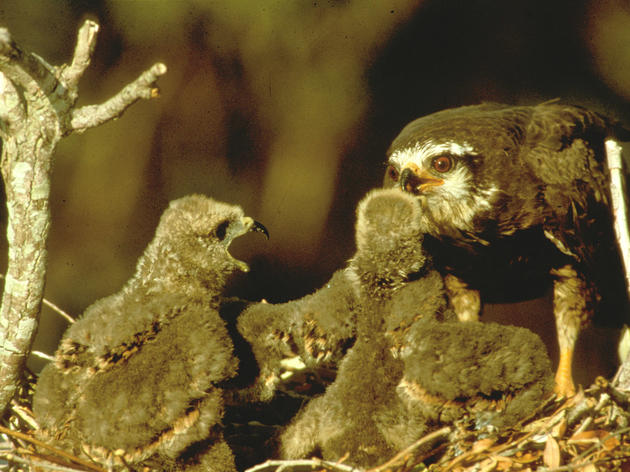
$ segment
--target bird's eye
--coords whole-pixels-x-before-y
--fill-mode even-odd
[[[229,224],[229,220],[225,220],[219,224],[216,229],[215,232],[216,237],[221,241],[225,238]]]
[[[452,168],[453,164],[452,159],[447,156],[441,156],[436,158],[432,161],[432,165],[435,170],[441,173],[448,172]]]
[[[397,182],[399,180],[400,174],[398,170],[392,165],[388,165],[386,173],[387,173],[387,177],[393,182]]]

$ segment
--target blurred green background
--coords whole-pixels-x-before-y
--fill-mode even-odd
[[[160,80],[161,98],[136,104],[119,120],[64,140],[57,152],[53,179],[49,269],[45,296],[77,317],[92,301],[116,291],[133,272],[136,259],[151,238],[159,216],[169,200],[195,191],[244,206],[246,213],[265,224],[272,235],[269,242],[253,234],[234,243],[233,254],[252,263],[252,273],[237,277],[229,292],[254,300],[283,301],[309,293],[326,281],[353,253],[354,206],[367,190],[380,184],[387,145],[407,121],[443,108],[488,101],[528,105],[555,98],[596,109],[630,124],[630,6],[622,0],[531,0],[524,2],[497,0],[359,0],[331,1],[269,0],[113,1],[1,0],[0,24],[9,28],[18,43],[56,65],[69,61],[78,27],[87,16],[97,20],[101,26],[94,58],[81,84],[80,105],[103,102],[157,60],[168,65],[168,74]],[[549,295],[542,299],[508,306],[486,305],[486,318],[528,326],[545,338],[552,356],[556,355],[554,327]],[[582,337],[577,363],[587,366],[578,376],[580,382],[590,382],[595,374],[612,375],[615,361],[608,330],[592,329]],[[52,353],[66,325],[46,307],[35,348]]]

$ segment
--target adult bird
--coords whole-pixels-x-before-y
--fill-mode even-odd
[[[610,138],[627,138],[627,133],[616,124],[600,115],[582,108],[554,103],[544,103],[536,106],[512,106],[500,104],[485,104],[448,109],[415,120],[404,127],[389,148],[385,186],[397,186],[419,197],[428,222],[429,237],[425,243],[443,273],[451,302],[461,321],[478,319],[481,304],[480,291],[495,301],[531,298],[553,279],[553,305],[560,351],[555,390],[558,394],[569,396],[575,393],[571,367],[575,345],[580,329],[596,315],[618,320],[628,306],[621,263],[614,235],[605,149],[605,141]]]

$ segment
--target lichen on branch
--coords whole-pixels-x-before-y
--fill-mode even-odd
[[[70,63],[54,67],[35,54],[23,51],[15,42],[6,28],[0,28],[0,137],[2,141],[0,168],[5,186],[8,215],[7,230],[8,262],[0,312],[0,411],[4,411],[15,393],[20,374],[30,350],[37,326],[43,296],[47,258],[46,243],[51,222],[49,204],[51,171],[53,154],[60,139],[74,132],[81,132],[121,116],[127,108],[141,98],[152,98],[158,96],[155,81],[166,72],[166,66],[160,63],[154,65],[104,104],[75,108],[78,96],[78,83],[89,65],[95,47],[99,24],[87,19],[79,30],[76,46]]]

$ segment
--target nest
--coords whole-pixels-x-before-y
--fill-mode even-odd
[[[382,465],[364,471],[343,463],[343,459],[334,463],[317,459],[291,460],[286,461],[270,460],[249,468],[246,472],[420,472],[425,471],[444,472],[541,471],[549,472],[572,471],[586,472],[630,470],[630,395],[615,388],[605,379],[599,377],[592,386],[566,401],[551,397],[528,417],[513,427],[499,430],[489,427],[475,431],[471,421],[463,419],[453,425],[431,432],[391,458],[384,458]],[[2,438],[0,445],[0,470],[13,471],[27,470],[86,471],[107,471],[102,466],[81,459],[37,440],[34,433],[37,425],[29,408],[35,377],[28,373],[18,398],[12,402],[10,413],[0,431]]]

